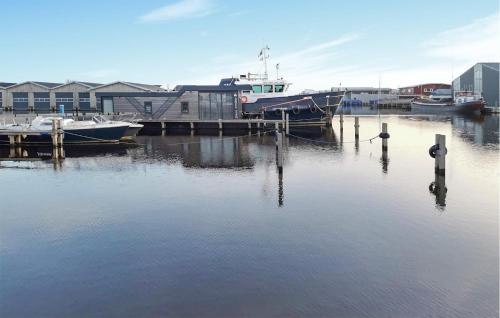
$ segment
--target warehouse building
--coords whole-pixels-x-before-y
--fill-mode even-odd
[[[500,103],[499,92],[500,92],[499,69],[500,63],[477,63],[457,78],[453,80],[452,87],[453,92],[462,91],[472,91],[475,95],[479,95],[483,97],[487,105],[490,106],[499,107]]]
[[[193,85],[177,86],[173,91],[165,90],[159,85],[153,85],[119,81],[107,84],[103,84],[75,81],[64,83],[53,83],[29,81],[21,83],[0,83],[0,110],[18,113],[48,113],[56,111],[58,108],[70,113],[76,111],[86,113],[96,112],[107,114],[115,114],[132,113],[145,118],[198,119],[232,119],[239,118],[241,113],[241,104],[239,100],[239,91],[235,86],[213,85],[203,86]]]

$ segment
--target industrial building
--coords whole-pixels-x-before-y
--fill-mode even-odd
[[[435,91],[433,90],[442,89],[450,89],[451,85],[450,84],[440,83],[424,83],[426,84],[422,84],[411,86],[403,87],[399,88],[399,93],[400,95],[417,97],[418,96],[429,96]]]
[[[216,85],[201,86],[195,85],[178,86],[173,90],[164,90],[161,86],[120,81],[104,84],[73,81],[65,83],[54,83],[31,81],[20,83],[8,83],[0,82],[0,111],[19,113],[45,113],[54,112],[59,107],[63,106],[65,112],[99,112],[107,114],[128,113],[134,113],[144,118],[197,119],[212,120],[221,119],[235,119],[240,117],[241,107],[239,92],[235,87]]]
[[[461,91],[471,91],[476,95],[481,95],[488,106],[497,107],[500,105],[499,98],[500,87],[499,74],[499,67],[500,63],[477,63],[458,77],[452,81],[452,92]]]

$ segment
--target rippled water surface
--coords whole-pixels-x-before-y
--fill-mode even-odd
[[[387,122],[391,136],[387,154],[383,155],[380,141],[354,143],[353,117],[346,117],[342,136],[336,118],[333,130],[321,129],[293,133],[304,138],[326,141],[313,143],[295,138],[287,139],[282,175],[276,169],[274,137],[264,135],[238,138],[194,135],[138,136],[138,146],[67,148],[65,160],[59,166],[47,161],[0,161],[0,317],[7,317],[445,317],[498,317],[499,245],[499,170],[498,117],[460,118],[377,116],[360,118],[361,141],[379,133],[380,121]],[[446,134],[448,151],[446,177],[440,178],[434,174],[434,161],[427,155],[436,133]],[[47,150],[27,149],[28,155],[40,154]],[[10,149],[1,148],[0,157],[8,158]]]

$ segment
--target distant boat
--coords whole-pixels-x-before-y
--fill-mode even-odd
[[[5,132],[36,132],[40,135],[27,135],[23,142],[28,143],[51,143],[52,122],[54,119],[58,120],[62,120],[62,129],[64,133],[64,143],[97,143],[118,142],[125,134],[131,123],[123,122],[102,122],[102,119],[96,117],[91,120],[77,121],[70,119],[59,117],[44,117],[38,116],[29,124],[13,124],[3,126],[1,131],[5,134],[0,135],[0,140],[9,140]]]
[[[445,112],[468,113],[480,113],[484,108],[485,104],[483,98],[480,96],[476,95],[469,91],[458,91],[454,93],[454,98],[451,97],[451,89],[449,94],[434,94],[428,97],[416,98],[411,103],[411,108],[412,112],[423,113],[438,113]],[[447,91],[446,89],[441,91]]]

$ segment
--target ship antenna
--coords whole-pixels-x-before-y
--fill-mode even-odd
[[[264,79],[266,80],[268,79],[268,75],[267,60],[269,57],[268,53],[267,52],[270,48],[266,45],[265,47],[261,49],[259,56],[259,57],[264,63],[265,72],[264,73]]]
[[[279,63],[277,63],[276,66],[276,79],[279,80]]]

